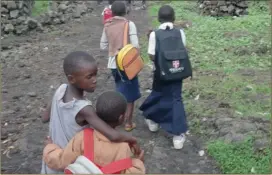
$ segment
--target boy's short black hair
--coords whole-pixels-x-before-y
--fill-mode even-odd
[[[107,123],[114,123],[118,122],[121,115],[125,114],[127,106],[127,102],[123,95],[118,92],[112,91],[108,91],[106,92],[105,92],[98,97],[96,105],[96,112],[99,117],[100,118]]]
[[[109,5],[112,5],[115,1],[116,0],[108,0]]]
[[[170,6],[168,5],[164,5],[159,9],[158,14],[158,18],[159,22],[163,23],[164,22],[174,22],[175,20],[175,14],[174,9]]]
[[[126,14],[126,7],[125,3],[119,1],[115,1],[112,5],[111,9],[112,11],[113,16],[125,16]]]
[[[79,70],[80,70],[81,66],[82,65],[88,63],[96,63],[95,59],[91,55],[86,52],[82,51],[76,51],[69,53],[64,59],[63,66],[64,72],[66,75],[70,75]]]

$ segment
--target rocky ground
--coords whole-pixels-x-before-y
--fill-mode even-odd
[[[60,25],[50,32],[41,33],[37,33],[30,36],[10,37],[6,38],[1,41],[3,45],[1,54],[2,70],[2,101],[3,107],[1,125],[1,173],[39,173],[41,166],[41,157],[44,139],[48,131],[48,124],[41,124],[40,117],[42,112],[46,104],[52,96],[56,88],[62,83],[66,82],[62,69],[62,64],[63,58],[67,53],[77,50],[83,50],[93,54],[97,60],[99,64],[98,84],[96,92],[88,96],[95,102],[99,94],[104,91],[114,89],[114,84],[110,73],[106,68],[106,64],[107,60],[105,52],[101,52],[99,48],[99,42],[102,30],[101,17],[100,15],[103,7],[98,7],[90,14],[80,19],[71,21],[64,25]],[[134,116],[138,128],[131,133],[135,136],[138,137],[142,147],[146,151],[145,162],[148,173],[220,173],[213,162],[204,152],[204,155],[200,154],[204,148],[200,139],[193,135],[189,135],[184,147],[182,150],[173,150],[172,145],[171,138],[161,131],[155,134],[149,132],[143,121],[143,118],[137,109]],[[135,22],[141,37],[145,37],[146,32],[151,23],[146,12],[141,10],[136,10],[131,13],[129,18]],[[141,83],[141,88],[143,96],[139,101],[137,107],[144,99],[148,95],[151,82],[151,70],[147,66],[140,75]]]

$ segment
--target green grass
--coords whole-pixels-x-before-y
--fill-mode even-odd
[[[48,10],[49,2],[50,1],[40,1],[36,0],[34,6],[32,10],[32,16],[39,16],[39,15],[44,13]]]
[[[244,143],[234,144],[225,144],[225,143],[221,141],[217,141],[210,143],[207,149],[209,154],[215,158],[219,164],[220,167],[222,171],[222,173],[233,174],[251,174],[249,173],[258,174],[267,174],[271,173],[271,149],[268,148],[260,152],[255,152],[253,149],[253,144],[251,139],[247,139]]]
[[[230,106],[226,115],[230,117],[246,117],[250,116],[271,118],[271,82],[270,78],[271,56],[271,17],[269,14],[267,2],[250,2],[249,15],[237,18],[229,17],[216,18],[208,16],[203,16],[199,15],[196,1],[170,1],[169,4],[175,9],[176,17],[176,22],[187,20],[192,21],[192,27],[185,29],[186,39],[186,44],[189,48],[195,79],[192,81],[184,82],[183,93],[186,111],[189,116],[189,121],[191,131],[198,134],[209,135],[210,129],[206,127],[202,119],[212,117],[220,117],[220,113],[218,109],[218,104],[223,103]],[[253,166],[256,173],[270,173],[271,157],[271,151],[267,148],[262,154],[254,152],[252,144],[253,140],[247,140],[243,143],[235,144],[226,144],[220,141],[210,142],[207,147],[209,153],[218,163],[223,173],[250,173]],[[149,15],[154,18],[152,22],[153,27],[157,27],[159,24],[156,17],[158,10],[162,3],[167,2],[160,2],[160,4],[153,4],[149,10]],[[240,72],[246,72],[250,74],[246,75]],[[199,100],[195,99],[199,94]]]

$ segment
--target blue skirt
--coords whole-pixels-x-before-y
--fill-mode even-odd
[[[124,95],[128,103],[132,103],[139,99],[141,97],[141,93],[140,93],[138,77],[137,76],[131,80],[128,80],[125,75],[121,72],[122,78],[121,77],[119,72],[115,69],[111,69],[113,77],[115,82],[116,88],[117,91]]]
[[[153,82],[153,88],[151,93],[140,107],[140,109],[143,113],[143,116],[147,119],[149,119],[157,123],[166,131],[174,135],[179,135],[183,133],[187,132],[188,128],[187,124],[185,111],[184,106],[181,95],[182,91],[182,82],[169,82],[164,84],[157,82]],[[154,87],[154,84],[156,84],[156,87]]]

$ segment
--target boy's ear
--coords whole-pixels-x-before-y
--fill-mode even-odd
[[[68,75],[67,78],[70,84],[72,84],[76,83],[76,81],[73,75]]]

